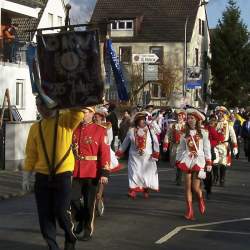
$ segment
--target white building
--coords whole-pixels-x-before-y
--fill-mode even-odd
[[[35,32],[27,32],[27,30],[33,30],[39,28],[43,28],[63,25],[65,18],[65,6],[63,0],[0,0],[0,26],[3,27],[6,25],[16,23],[18,24],[18,37],[22,45],[18,50],[17,55],[17,63],[3,62],[3,38],[2,29],[1,27],[0,40],[0,105],[2,105],[5,91],[8,87],[10,95],[11,104],[16,106],[21,116],[24,121],[36,119],[36,112],[35,99],[32,92],[28,67],[26,63],[26,51],[27,45],[31,41],[35,42]]]
[[[36,118],[37,113],[36,111],[35,98],[32,92],[29,70],[26,60],[26,52],[27,46],[31,41],[35,42],[35,32],[27,32],[27,30],[35,30],[38,28],[45,28],[55,26],[60,26],[64,24],[65,16],[65,6],[63,0],[0,0],[0,79],[0,105],[2,106],[4,95],[7,87],[9,90],[11,104],[16,106],[21,116],[22,120],[21,122],[6,122],[5,129],[1,130],[0,137],[0,169],[19,169],[22,165],[27,137],[30,126]],[[18,24],[18,37],[21,45],[17,53],[17,60],[15,64],[8,61],[4,60],[3,53],[4,53],[3,32],[2,33],[3,27],[14,23]]]

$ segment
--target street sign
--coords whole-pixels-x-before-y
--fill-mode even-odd
[[[155,54],[134,54],[133,53],[132,58],[133,63],[154,63],[160,58]]]
[[[188,67],[187,68],[187,81],[194,81],[201,80],[202,78],[202,71],[200,67],[192,66]]]
[[[203,84],[202,80],[193,80],[195,81],[190,81],[186,83],[186,89],[201,89]]]
[[[158,80],[158,65],[153,65],[145,64],[144,69],[144,81],[149,81]]]

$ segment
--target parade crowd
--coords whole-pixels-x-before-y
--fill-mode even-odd
[[[150,192],[160,192],[157,167],[158,161],[169,161],[171,167],[176,169],[176,185],[184,185],[186,208],[184,216],[187,220],[194,220],[193,200],[197,199],[200,213],[205,215],[206,207],[202,187],[206,190],[206,198],[209,199],[212,193],[212,185],[219,185],[224,187],[226,180],[226,173],[232,162],[232,157],[239,159],[240,143],[244,143],[244,154],[250,162],[250,114],[242,109],[229,110],[223,106],[218,106],[213,110],[205,112],[189,106],[182,109],[175,109],[168,107],[161,109],[156,109],[153,105],[149,105],[143,110],[137,107],[123,112],[120,122],[115,112],[116,106],[111,103],[95,107],[87,107],[65,111],[49,110],[38,96],[36,103],[38,110],[42,117],[40,121],[32,125],[29,134],[26,147],[26,156],[23,174],[23,190],[30,190],[30,178],[35,172],[35,184],[34,189],[41,232],[50,250],[60,250],[56,240],[56,220],[65,233],[65,250],[74,250],[77,238],[86,241],[91,239],[94,231],[94,221],[96,215],[103,216],[104,208],[104,194],[105,186],[109,181],[110,173],[118,171],[124,167],[119,163],[119,159],[128,158],[128,196],[132,201],[141,193],[146,200],[150,197]],[[115,143],[119,137],[119,146]],[[84,231],[83,237],[78,236]]]

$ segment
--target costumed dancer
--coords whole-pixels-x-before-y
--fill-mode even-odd
[[[153,110],[152,115],[151,113],[152,120],[147,122],[149,123],[148,124],[153,131],[157,137],[160,144],[160,139],[162,130],[162,126],[160,125],[159,124],[159,119],[160,111],[158,108],[157,110]]]
[[[105,119],[108,114],[108,110],[104,107],[101,107],[96,109],[94,116],[94,122],[99,125],[106,129],[108,138],[107,144],[110,145],[113,139],[112,125],[110,122],[106,122],[106,119]],[[101,182],[99,185],[97,193],[97,203],[96,201],[97,214],[98,216],[102,216],[104,212],[104,204],[103,200],[104,186]],[[122,166],[118,161],[117,157],[115,155],[114,151],[113,151],[110,146],[110,172],[114,173],[115,172],[119,171],[122,167]]]
[[[97,191],[99,183],[103,184],[107,184],[110,171],[110,147],[107,142],[107,130],[103,126],[93,123],[93,118],[95,111],[94,107],[86,107],[81,111],[85,114],[83,120],[74,132],[73,137],[73,150],[75,157],[75,166],[73,175],[72,192],[72,210],[75,215],[75,219],[78,223],[75,229],[75,234],[80,234],[84,229],[84,235],[82,240],[86,241],[91,239],[94,229],[94,224],[96,200]],[[81,199],[85,200],[82,205]]]
[[[216,128],[217,132],[221,133],[224,137],[224,141],[219,144],[216,148],[218,149],[219,153],[219,160],[216,167],[216,165],[214,165],[213,170],[213,180],[214,184],[217,184],[219,178],[221,184],[219,185],[224,186],[227,167],[231,166],[232,160],[231,155],[231,151],[229,141],[230,139],[233,150],[232,150],[234,155],[237,155],[238,151],[238,148],[236,135],[233,127],[231,126],[226,118],[227,117],[229,116],[229,111],[223,106],[217,106],[215,110],[215,112],[218,118],[218,120]],[[220,179],[219,176],[218,169],[219,167],[220,173]]]
[[[186,219],[190,220],[194,220],[194,213],[192,204],[193,200],[193,192],[195,192],[197,196],[199,203],[199,209],[201,214],[205,214],[205,204],[202,193],[201,186],[201,179],[205,179],[206,175],[205,169],[210,172],[212,168],[211,163],[211,149],[207,131],[201,128],[201,121],[205,121],[205,116],[197,110],[191,108],[186,110],[187,114],[187,122],[185,132],[180,139],[180,143],[177,149],[176,161],[176,165],[181,171],[185,172],[185,193],[187,205],[187,210],[185,216]]]
[[[176,158],[176,154],[177,148],[180,142],[181,135],[183,134],[185,130],[186,120],[186,111],[182,109],[174,110],[177,117],[177,122],[172,124],[172,125],[168,130],[165,136],[163,143],[163,151],[166,152],[169,148],[170,152],[170,166],[173,167],[175,166]],[[177,167],[176,174],[176,183],[177,185],[181,185],[182,181],[182,172]]]
[[[216,116],[212,115],[209,120],[208,124],[205,127],[206,130],[207,128],[210,143],[211,147],[211,154],[212,162],[212,166],[219,162],[219,152],[217,148],[217,147],[220,143],[224,141],[224,137],[223,134],[218,133],[216,130],[217,121]],[[209,199],[212,191],[212,172],[207,172],[206,174],[206,178],[204,181],[205,188],[207,195],[207,199]]]
[[[138,112],[134,119],[134,127],[129,130],[125,139],[116,153],[118,157],[122,156],[130,144],[128,166],[129,191],[128,193],[129,197],[135,199],[138,192],[143,192],[144,198],[148,198],[149,194],[149,190],[159,191],[159,185],[157,169],[156,161],[158,161],[159,155],[159,143],[157,138],[154,133],[146,123],[146,118],[147,114],[143,112]]]

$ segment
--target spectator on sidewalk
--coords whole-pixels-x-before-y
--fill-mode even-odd
[[[118,136],[118,130],[119,132],[118,124],[118,120],[117,116],[115,112],[116,106],[114,103],[110,103],[108,109],[109,114],[108,115],[106,118],[106,121],[111,123],[112,124],[113,138],[112,142],[111,143],[111,148],[114,152],[115,150],[115,137]]]
[[[246,116],[247,120],[243,123],[242,128],[241,137],[243,138],[244,142],[244,149],[245,155],[247,158],[249,163],[250,161],[250,112],[248,112]]]
[[[121,122],[119,126],[119,130],[118,137],[121,143],[122,143],[126,136],[128,131],[131,126],[131,118],[129,110],[125,110],[123,114]]]
[[[18,45],[18,36],[17,34],[18,24],[10,24],[12,25],[7,25],[3,31],[4,49],[4,61],[15,62],[16,62],[16,56]]]

